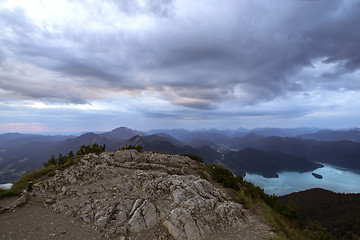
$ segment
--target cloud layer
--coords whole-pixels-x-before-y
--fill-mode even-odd
[[[134,110],[140,116],[162,117],[167,116],[176,118],[180,115],[201,119],[229,117],[275,116],[301,117],[324,111],[331,112],[349,105],[359,94],[360,80],[360,31],[356,30],[360,23],[360,3],[356,0],[312,1],[293,1],[277,0],[269,2],[258,0],[230,1],[211,0],[193,1],[151,0],[127,1],[46,1],[15,1],[2,1],[0,13],[0,98],[5,102],[37,101],[47,104],[64,104],[69,106],[99,103],[117,112],[116,106]],[[151,109],[146,107],[150,100],[155,106]],[[338,98],[349,99],[350,102],[341,102]],[[318,102],[319,97],[327,102]],[[355,113],[360,114],[357,107]]]

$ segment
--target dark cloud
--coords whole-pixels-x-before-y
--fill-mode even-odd
[[[34,31],[35,27],[31,23],[27,17],[26,14],[25,9],[24,9],[20,7],[14,7],[16,8],[10,10],[4,9],[1,10],[1,23],[4,27],[6,26],[16,33],[15,37],[24,36],[27,32],[22,31],[25,29],[32,31]]]
[[[140,108],[139,110],[147,117],[160,119],[183,120],[220,120],[236,118],[240,119],[243,118],[283,118],[288,119],[300,117],[313,111],[312,110],[311,106],[305,106],[297,105],[295,106],[291,106],[275,109],[277,108],[251,109],[246,109],[235,111],[228,111],[225,109],[217,111],[199,111],[198,109],[190,111],[179,110],[169,111],[162,110],[154,111],[150,109]],[[323,110],[332,109],[338,107],[330,105],[323,108]]]
[[[118,6],[118,10],[126,13],[130,15],[139,14],[153,14],[157,16],[164,17],[166,17],[173,13],[174,8],[172,0],[160,0],[144,1],[142,2],[130,0],[116,1],[110,1],[112,2]]]
[[[44,86],[42,82],[32,83],[33,82],[19,81],[18,79],[11,77],[2,77],[0,84],[0,88],[5,89],[10,92],[13,100],[30,99],[41,99],[49,102],[58,103],[69,103],[84,104],[88,103],[88,99],[95,98],[96,92],[91,92],[86,89],[81,90],[81,86],[77,86],[77,88],[68,87],[72,83],[56,83],[58,82],[49,83]]]
[[[357,71],[360,67],[359,48],[360,31],[356,30],[360,23],[360,5],[357,1],[345,0],[323,1],[276,1],[272,3],[260,1],[229,1],[226,6],[223,1],[207,1],[187,6],[168,0],[138,2],[134,1],[114,1],[120,14],[139,22],[139,29],[113,26],[94,28],[86,26],[60,26],[58,31],[50,31],[38,25],[20,7],[11,10],[1,9],[0,25],[8,31],[1,41],[1,48],[5,48],[19,60],[58,73],[61,77],[75,81],[73,86],[94,89],[101,87],[104,91],[123,90],[148,90],[157,91],[173,104],[203,110],[209,110],[218,107],[218,103],[231,100],[241,106],[256,104],[265,101],[270,101],[289,92],[308,91],[309,81],[295,82],[296,76],[304,67],[312,66],[313,62],[322,59],[324,64],[337,64],[334,72],[325,72],[316,80],[321,88],[328,89],[343,87],[350,88],[358,83],[358,79],[348,79],[344,82],[334,78]],[[55,94],[36,93],[36,88],[9,88],[3,83],[2,88],[36,98],[48,98],[52,94],[59,99],[64,98],[64,102],[73,101],[77,103],[88,102],[91,94],[78,95],[78,91],[72,91],[68,94]],[[106,13],[99,10],[96,17],[106,17]],[[115,15],[114,19],[120,21],[121,17]],[[4,53],[0,53],[0,58],[4,58]],[[136,18],[144,16],[146,20]],[[336,84],[328,84],[336,80]]]

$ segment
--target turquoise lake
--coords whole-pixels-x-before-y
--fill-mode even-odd
[[[260,175],[254,174],[246,174],[244,179],[264,189],[265,193],[270,194],[274,194],[279,196],[312,188],[321,188],[340,193],[360,193],[360,173],[351,171],[350,170],[322,163],[325,166],[312,172],[301,173],[293,172],[278,172],[279,178],[265,178]],[[316,173],[322,175],[323,179],[318,179],[313,176],[312,173]]]

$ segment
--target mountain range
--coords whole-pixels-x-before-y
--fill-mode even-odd
[[[10,133],[0,134],[0,183],[13,182],[26,172],[39,169],[42,165],[52,155],[67,154],[71,151],[75,152],[83,145],[90,145],[97,143],[101,145],[106,144],[106,151],[112,151],[127,145],[142,145],[145,151],[163,152],[173,154],[189,154],[201,156],[205,163],[215,163],[227,166],[236,174],[244,175],[248,172],[259,174],[265,177],[278,177],[277,173],[284,171],[295,171],[300,172],[311,171],[322,166],[318,163],[326,163],[356,170],[360,170],[360,129],[338,130],[322,130],[310,128],[282,129],[274,128],[226,130],[206,129],[192,131],[181,129],[175,129],[171,130],[161,129],[143,132],[124,127],[120,127],[108,132],[98,133],[86,133],[79,136],[68,135],[50,136],[31,134]]]
[[[246,141],[240,140],[231,144],[230,147],[240,150],[247,148],[254,148],[260,150],[274,152],[272,151],[281,152],[290,155],[302,157],[314,162],[325,163],[352,169],[360,170],[360,142],[353,142],[345,140],[329,142],[321,142],[313,140],[306,140],[299,138],[286,138],[273,136],[273,137],[260,138],[250,141]]]
[[[345,130],[340,130],[336,131],[332,130],[324,130],[318,131],[314,133],[309,133],[301,135],[298,137],[305,139],[311,139],[319,141],[339,141],[346,140],[356,142],[360,142],[360,129],[356,128],[355,129]]]

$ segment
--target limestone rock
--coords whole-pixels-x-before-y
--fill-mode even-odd
[[[135,233],[145,229],[146,228],[145,221],[141,213],[141,209],[137,208],[139,209],[136,209],[129,221],[128,224],[128,228],[129,232]]]
[[[106,225],[108,221],[108,217],[104,216],[100,217],[99,218],[96,222],[96,225],[100,228],[105,228]]]
[[[217,189],[209,182],[189,173],[190,169],[196,169],[199,165],[187,157],[174,155],[158,154],[149,152],[139,153],[135,150],[123,150],[112,153],[92,154],[86,155],[79,163],[70,167],[63,171],[57,171],[55,176],[45,182],[34,185],[33,193],[37,198],[55,211],[60,212],[69,217],[76,217],[95,228],[106,236],[119,238],[139,236],[147,231],[159,232],[157,238],[165,239],[171,235],[175,240],[186,239],[206,239],[216,232],[225,231],[230,227],[238,227],[247,226],[250,222],[247,213],[240,204],[227,200],[224,193]],[[187,165],[185,169],[179,167]],[[152,229],[164,229],[160,231]]]

